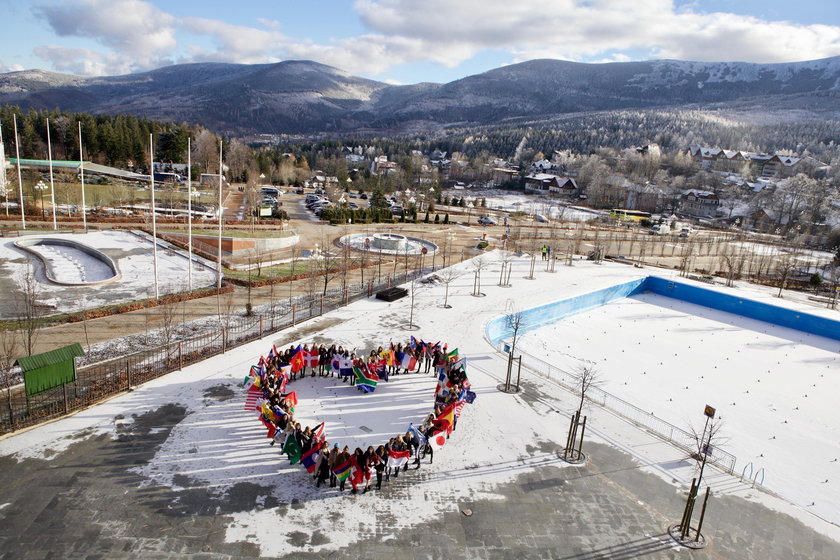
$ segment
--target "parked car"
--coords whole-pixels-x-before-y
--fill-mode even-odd
[[[404,212],[404,208],[400,205],[393,205],[391,206],[390,207],[390,211],[391,211],[393,215],[398,215]]]
[[[496,221],[495,221],[491,218],[486,216],[482,216],[478,218],[478,223],[483,226],[493,225],[497,225]]]
[[[534,216],[534,220],[541,223],[547,223],[550,221],[543,215],[539,214],[535,214]]]
[[[275,197],[279,196],[283,193],[278,188],[272,187],[261,187],[261,192],[263,195],[267,195]]]
[[[363,200],[367,200],[368,199],[368,195],[365,193],[361,193],[359,196],[359,198]]]
[[[296,194],[300,195],[304,194],[304,189],[301,187],[295,190]]]
[[[348,203],[348,207],[351,209],[359,209],[359,205],[356,203],[351,201],[351,202]]]

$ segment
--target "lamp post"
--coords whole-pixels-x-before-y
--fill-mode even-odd
[[[39,193],[40,203],[42,211],[42,217],[45,217],[45,211],[43,198],[43,194],[45,190],[49,189],[49,186],[42,181],[39,181],[34,187]]]

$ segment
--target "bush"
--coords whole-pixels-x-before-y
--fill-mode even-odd
[[[481,241],[477,244],[477,248],[482,250],[487,248],[489,244],[487,241]]]
[[[434,222],[435,224],[439,224],[440,222],[440,218],[439,214],[435,214]]]
[[[450,214],[446,213],[444,218],[443,223],[445,225],[449,224],[449,215]]]

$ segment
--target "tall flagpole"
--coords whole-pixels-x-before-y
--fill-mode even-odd
[[[220,150],[218,198],[219,198],[219,210],[218,235],[217,274],[218,272],[217,285],[217,289],[220,290],[222,281],[222,266],[221,262],[222,252],[222,235],[223,213],[224,209],[222,195],[222,168],[223,144],[220,137]]]
[[[21,176],[20,157],[19,143],[16,119],[16,114],[13,114],[13,118],[17,161],[17,171],[19,187],[19,200],[21,213],[22,229],[26,229],[25,215],[22,182]]]
[[[2,130],[2,124],[0,121],[0,186],[3,190],[6,216],[9,216],[9,190],[10,181],[8,181],[6,174],[6,168],[5,147],[3,143]]]
[[[190,292],[193,288],[192,279],[193,260],[192,243],[192,206],[191,202],[192,198],[191,179],[191,138],[188,138],[188,190],[188,256],[189,260],[188,277],[188,286]]]
[[[150,175],[151,197],[151,203],[153,246],[153,268],[154,274],[155,300],[159,299],[158,272],[157,242],[156,233],[156,217],[155,196],[154,173],[153,139],[152,132],[150,135]]]
[[[53,220],[53,229],[57,230],[56,208],[55,201],[55,195],[54,180],[52,158],[50,133],[49,120],[47,117],[46,121],[47,137],[48,150],[49,166],[51,199]]]
[[[78,124],[80,165],[81,187],[82,214],[83,220],[83,226],[85,231],[87,230],[86,215],[85,190],[84,171],[84,165],[81,122],[79,120]]]

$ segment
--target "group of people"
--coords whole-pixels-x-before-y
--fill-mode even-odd
[[[313,476],[317,488],[326,483],[343,491],[349,480],[352,494],[367,492],[372,486],[375,474],[376,489],[381,489],[382,482],[408,470],[410,463],[419,470],[422,458],[428,456],[431,463],[435,449],[445,444],[454,429],[464,404],[473,402],[475,397],[466,375],[466,359],[459,356],[457,349],[449,353],[446,345],[426,343],[411,336],[409,343],[390,344],[387,349],[380,347],[371,351],[366,358],[339,346],[312,345],[298,346],[279,351],[275,347],[252,368],[244,383],[248,390],[246,410],[257,410],[273,446],[277,442],[292,464],[300,462]],[[433,411],[420,426],[409,425],[407,431],[376,447],[356,448],[352,453],[349,447],[328,444],[324,422],[314,427],[303,426],[295,420],[296,392],[286,392],[288,384],[306,375],[306,367],[312,376],[340,376],[371,391],[372,376],[387,382],[389,376],[433,371],[438,380]]]

